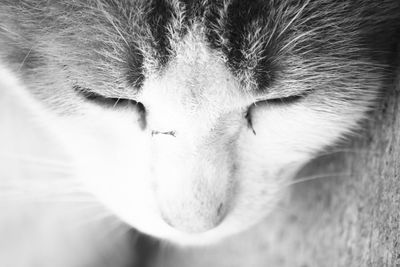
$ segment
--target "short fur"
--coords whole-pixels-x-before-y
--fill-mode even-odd
[[[278,202],[284,186],[300,167],[316,154],[354,129],[378,96],[379,90],[392,73],[391,57],[398,39],[400,20],[400,2],[396,0],[314,1],[241,1],[237,0],[199,1],[158,0],[146,1],[113,0],[65,1],[1,0],[0,5],[0,59],[24,84],[42,106],[43,112],[52,114],[48,122],[68,149],[74,164],[73,179],[77,178],[107,206],[123,220],[140,230],[158,237],[181,243],[203,243],[213,241],[248,228],[261,220]],[[146,113],[141,113],[129,105],[118,105],[121,98],[142,103]],[[116,103],[109,109],[97,104],[81,90],[101,100],[114,99]],[[146,119],[146,128],[142,129],[137,121]],[[285,103],[290,97],[299,101]]]

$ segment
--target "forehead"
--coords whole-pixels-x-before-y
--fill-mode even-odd
[[[121,92],[132,97],[142,88],[146,79],[155,75],[162,76],[174,60],[181,55],[180,51],[190,52],[183,55],[188,57],[191,51],[194,55],[200,50],[193,49],[179,50],[187,39],[198,40],[214,57],[209,60],[219,60],[236,80],[242,90],[249,92],[282,96],[306,89],[313,89],[314,85],[338,73],[345,76],[348,72],[338,65],[338,60],[346,60],[353,64],[358,63],[352,59],[359,58],[360,41],[349,26],[351,21],[342,19],[354,17],[353,11],[359,7],[355,4],[340,5],[331,0],[319,1],[215,0],[135,0],[45,1],[22,0],[6,2],[4,7],[11,6],[11,11],[6,9],[0,11],[1,17],[9,20],[11,25],[19,23],[22,38],[20,42],[25,49],[21,51],[21,57],[25,63],[25,67],[36,66],[50,59],[64,71],[70,82],[113,96],[121,96]],[[321,88],[332,86],[324,84]],[[194,39],[189,35],[196,35]],[[10,32],[15,30],[12,26]]]
[[[139,16],[135,17],[136,32],[134,33],[137,38],[129,42],[128,51],[130,51],[128,77],[137,89],[141,87],[146,76],[155,72],[161,72],[179,53],[178,49],[188,34],[196,35],[197,39],[202,42],[225,62],[225,66],[238,80],[246,90],[265,90],[274,80],[279,67],[274,57],[275,52],[277,46],[270,37],[269,31],[273,30],[273,25],[268,25],[272,9],[266,1],[243,1],[239,0],[225,1],[218,0],[214,1],[186,0],[182,1],[170,0],[153,0],[149,1],[136,2],[136,9],[140,8]],[[193,53],[197,52],[194,48]]]
[[[54,76],[48,76],[47,69],[57,69],[71,87],[76,85],[96,91],[110,97],[125,95],[133,98],[149,77],[162,76],[174,60],[181,56],[195,56],[200,50],[196,46],[191,49],[181,49],[187,40],[195,40],[203,45],[213,57],[208,60],[222,62],[228,73],[233,76],[246,91],[265,90],[274,82],[279,66],[274,58],[276,45],[268,32],[275,27],[267,21],[274,21],[271,15],[274,9],[270,1],[214,0],[107,0],[72,1],[22,0],[20,1],[3,1],[0,5],[1,26],[7,31],[0,31],[0,46],[12,47],[6,60],[17,66],[21,65],[21,72],[34,75],[40,71],[51,80]],[[195,69],[196,63],[189,66]]]

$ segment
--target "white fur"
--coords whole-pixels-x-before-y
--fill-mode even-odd
[[[176,48],[176,56],[161,76],[151,76],[145,83],[138,99],[147,107],[148,128],[143,132],[135,122],[138,118],[134,110],[127,109],[121,110],[104,109],[92,103],[83,103],[78,114],[58,116],[50,115],[43,107],[39,110],[47,116],[39,121],[51,127],[52,135],[67,148],[73,167],[70,179],[78,180],[103,203],[123,220],[142,231],[178,243],[202,243],[214,241],[250,227],[265,217],[278,201],[286,181],[319,150],[335,141],[361,118],[363,110],[354,110],[350,105],[341,112],[332,113],[315,103],[316,96],[312,95],[302,101],[289,105],[275,105],[261,104],[253,110],[253,125],[256,135],[248,128],[244,117],[247,107],[255,101],[254,97],[240,92],[238,84],[228,71],[219,57],[209,50],[195,27]],[[152,131],[165,132],[174,130],[175,136],[159,134],[151,135]],[[25,96],[15,97],[23,103]],[[28,106],[38,105],[29,101]]]
[[[30,152],[30,160],[43,157],[68,166],[68,171],[59,180],[48,174],[45,179],[72,183],[80,190],[93,195],[123,221],[144,232],[176,243],[197,244],[215,241],[250,227],[265,218],[278,202],[288,180],[316,153],[337,140],[356,126],[375,98],[387,70],[367,55],[373,49],[363,42],[366,33],[377,33],[386,25],[387,9],[383,7],[377,11],[375,27],[368,24],[374,22],[359,15],[375,9],[374,1],[365,1],[359,14],[353,18],[346,4],[338,4],[334,1],[306,1],[298,6],[283,2],[279,4],[272,1],[270,17],[250,24],[240,48],[231,47],[227,26],[230,1],[224,1],[210,26],[197,17],[186,23],[184,5],[178,1],[172,1],[173,10],[167,25],[168,59],[161,63],[154,45],[158,42],[143,17],[147,11],[144,2],[98,0],[93,2],[75,1],[51,5],[44,1],[39,9],[29,0],[22,5],[4,4],[1,46],[0,56],[27,84],[20,86],[7,84],[8,74],[0,77],[7,100],[3,100],[1,119],[7,131],[0,133],[0,140],[5,147],[0,174],[13,174],[2,181],[2,185],[21,179],[20,185],[27,188],[46,185],[37,175],[37,166],[32,169],[18,160],[10,160],[13,153],[21,154],[14,145],[21,145],[23,153]],[[77,85],[108,97],[132,99],[142,102],[146,109],[147,128],[143,130],[139,127],[137,110],[133,108],[106,108],[84,99],[73,89]],[[143,84],[127,81],[128,57],[136,49],[143,54],[142,74]],[[271,71],[276,74],[266,88],[258,88],[256,75],[261,70],[255,68],[264,56],[271,61]],[[281,105],[257,101],[300,94],[308,95],[297,102]],[[232,70],[226,51],[237,48],[244,58],[237,70]],[[248,126],[245,114],[254,103],[251,114],[255,136]],[[206,40],[209,33],[216,33],[215,46],[220,47],[211,51],[212,44]],[[37,21],[36,15],[47,14],[47,20]],[[16,121],[11,110],[15,108],[20,113]],[[22,63],[18,61],[24,51],[29,51]],[[14,16],[22,19],[17,21],[20,25],[14,25]],[[20,173],[23,168],[30,179]],[[327,13],[318,11],[321,5]]]
[[[73,159],[53,122],[54,117],[30,96],[27,91],[15,78],[12,74],[0,66],[0,223],[0,266],[27,267],[37,266],[46,267],[71,267],[94,266],[126,266],[130,260],[129,241],[126,234],[127,228],[88,193],[77,179],[76,166]],[[105,263],[103,256],[108,257]]]

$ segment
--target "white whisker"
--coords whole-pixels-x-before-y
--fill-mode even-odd
[[[21,70],[26,61],[31,53],[33,49],[33,45],[29,50],[25,56],[23,60],[20,64],[17,70],[17,73],[20,73]]]
[[[9,159],[27,162],[29,163],[33,163],[40,164],[58,166],[71,167],[74,165],[70,164],[69,164],[64,161],[56,159],[45,158],[41,158],[33,155],[20,155],[4,154],[0,154],[0,157],[5,159]]]
[[[348,148],[341,148],[339,149],[335,149],[322,152],[319,153],[314,156],[319,157],[331,155],[343,153],[344,154],[366,154],[379,155],[379,152],[375,151],[371,151],[370,149],[362,148],[356,148],[352,149]]]
[[[350,177],[351,175],[351,174],[347,172],[348,173],[338,173],[322,174],[305,177],[303,177],[296,179],[295,180],[284,185],[284,187],[287,187],[301,183],[320,179],[335,178],[339,178]]]

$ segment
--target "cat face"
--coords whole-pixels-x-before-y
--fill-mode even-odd
[[[292,102],[257,101],[251,94],[241,91],[238,84],[219,58],[197,39],[188,41],[179,53],[185,54],[188,50],[198,49],[194,58],[179,56],[171,62],[162,75],[150,77],[144,83],[143,88],[136,98],[146,107],[145,116],[136,108],[122,105],[114,108],[108,108],[88,100],[82,103],[84,114],[64,116],[57,121],[63,125],[58,126],[69,139],[68,144],[77,145],[74,149],[77,169],[76,174],[100,200],[125,221],[143,231],[165,239],[186,243],[210,242],[248,228],[266,216],[275,206],[289,181],[296,171],[318,151],[335,140],[361,116],[362,112],[349,114],[349,110],[334,113],[322,108],[318,103],[318,92],[302,97]],[[143,119],[146,125],[142,130]]]
[[[356,125],[375,97],[383,76],[383,68],[367,55],[372,49],[359,41],[365,30],[354,25],[352,9],[329,1],[279,4],[260,1],[246,4],[235,1],[190,3],[175,1],[136,1],[82,3],[78,2],[50,4],[45,1],[39,10],[23,4],[9,4],[2,15],[6,23],[2,26],[25,35],[26,42],[13,35],[2,32],[3,60],[11,67],[23,58],[22,77],[30,89],[52,114],[49,120],[68,149],[73,167],[72,173],[103,203],[123,220],[142,231],[158,237],[181,243],[202,243],[214,241],[248,228],[266,216],[278,202],[290,178],[317,152],[329,145]],[[326,14],[318,12],[321,8],[329,10],[333,22],[325,22]],[[5,14],[19,14],[24,23]]]

